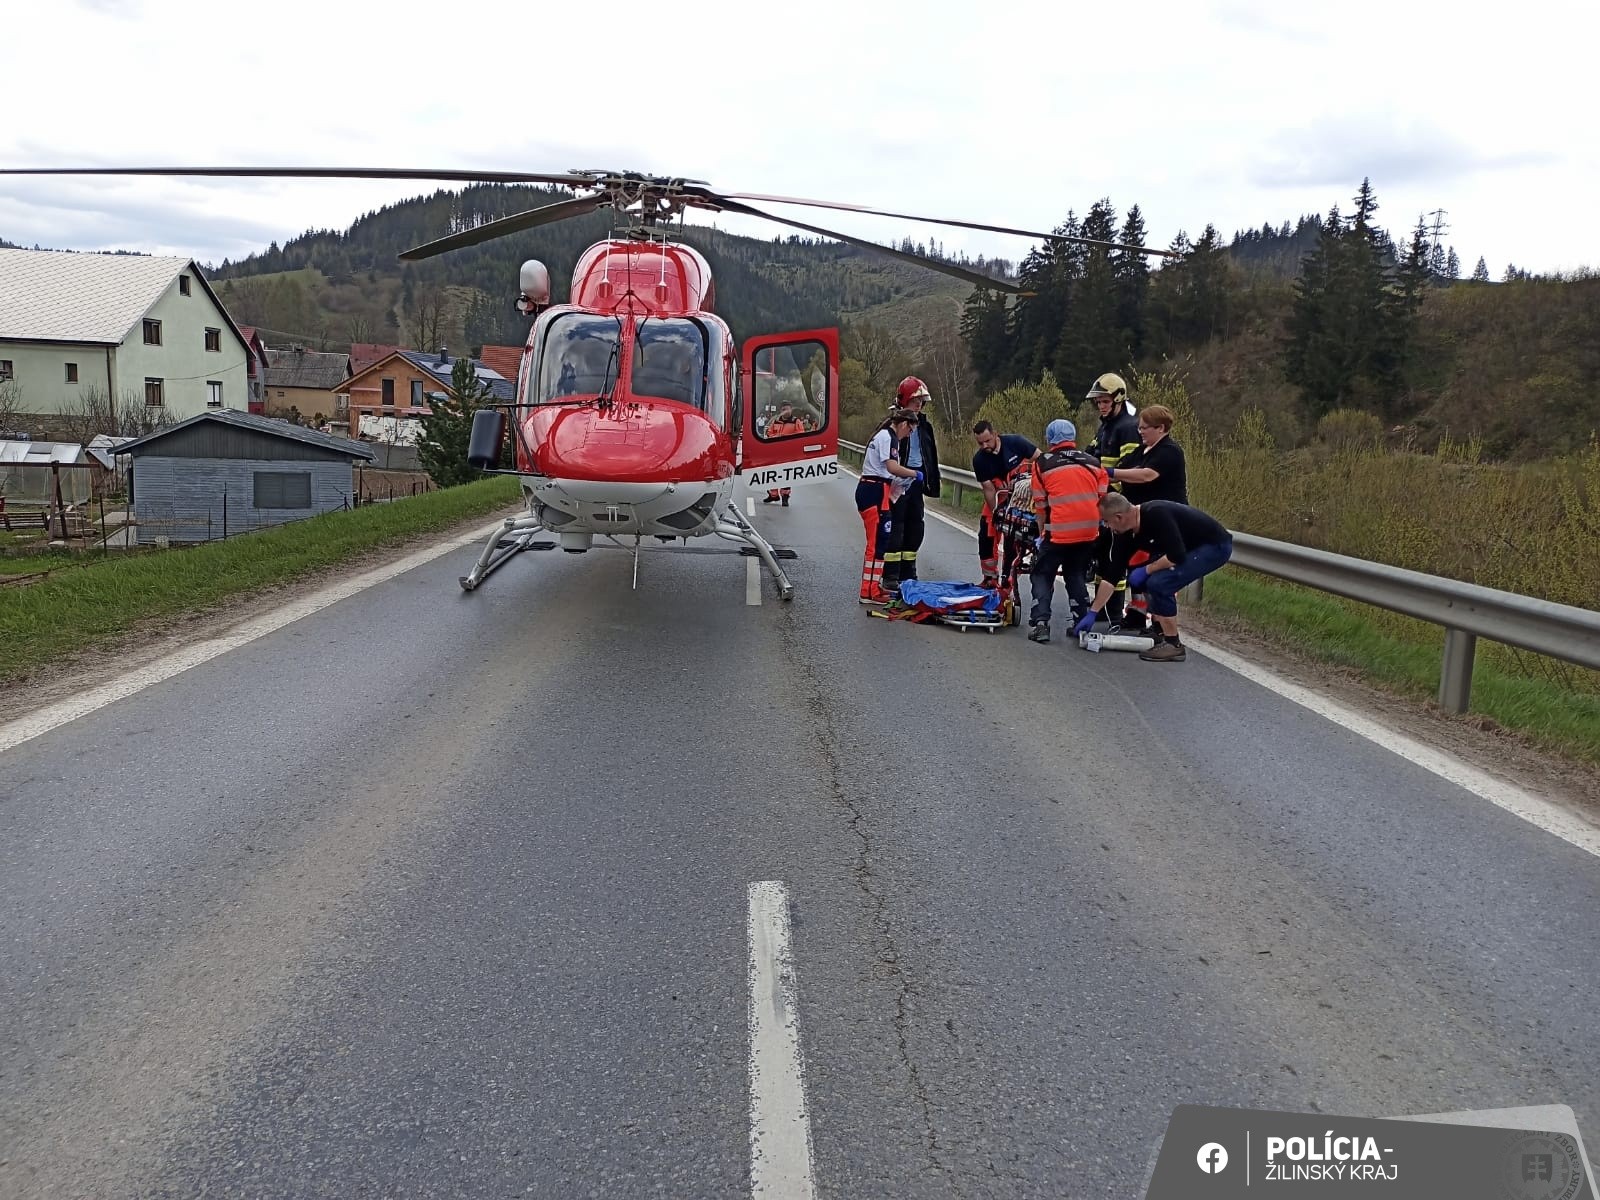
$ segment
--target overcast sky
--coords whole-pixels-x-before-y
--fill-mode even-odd
[[[31,4],[0,79],[0,166],[247,165],[458,167],[543,171],[611,167],[702,178],[725,190],[797,195],[1044,230],[1107,195],[1120,213],[1138,202],[1155,245],[1214,222],[1224,234],[1349,204],[1363,176],[1373,178],[1383,223],[1397,233],[1441,207],[1466,274],[1482,254],[1497,279],[1509,261],[1536,272],[1600,265],[1590,219],[1600,194],[1593,55],[1600,23],[1593,5],[1536,0],[1462,8],[1395,0],[1356,10],[1242,0],[1151,0],[1128,6],[969,0],[813,0],[788,7],[705,0],[680,5],[488,0],[360,6],[293,0],[244,7],[176,0],[53,0]],[[346,228],[363,213],[438,184],[0,178],[0,238],[31,247],[144,250],[220,263],[315,228]],[[1029,244],[1021,239],[791,208],[788,215],[884,240],[938,236],[948,248],[1020,259]],[[765,235],[778,230],[722,220],[723,227]]]

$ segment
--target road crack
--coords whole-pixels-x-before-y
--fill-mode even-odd
[[[875,938],[874,956],[894,988],[894,1028],[898,1058],[908,1075],[910,1086],[921,1113],[922,1139],[931,1168],[943,1174],[947,1169],[933,1119],[933,1103],[910,1045],[911,1007],[918,994],[914,977],[903,961],[882,881],[876,871],[876,858],[871,825],[863,804],[869,797],[857,795],[847,785],[841,763],[839,732],[816,670],[794,644],[792,625],[785,629],[784,649],[786,657],[805,682],[805,705],[814,734],[813,743],[823,761],[829,791],[836,806],[845,814],[847,827],[858,843],[851,871],[857,887],[867,901]]]

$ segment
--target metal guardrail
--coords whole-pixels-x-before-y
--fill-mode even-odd
[[[1476,640],[1481,637],[1600,671],[1600,613],[1235,531],[1232,564],[1442,626],[1445,636],[1438,700],[1444,710],[1462,714],[1469,706]],[[941,477],[955,484],[954,498],[958,505],[961,487],[979,487],[972,473],[940,464]],[[860,456],[866,447],[842,441],[839,446]]]

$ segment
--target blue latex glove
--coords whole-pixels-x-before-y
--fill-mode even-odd
[[[915,470],[915,480],[917,483],[921,483],[925,481],[924,471],[919,470]]]
[[[1072,632],[1075,635],[1090,631],[1096,622],[1099,614],[1091,610],[1082,617],[1073,628]]]
[[[1034,539],[1034,548],[1036,552],[1041,552],[1045,541],[1044,535],[1041,534]]]
[[[1128,574],[1127,581],[1130,589],[1139,590],[1145,585],[1149,572],[1145,566],[1141,565],[1133,568]]]

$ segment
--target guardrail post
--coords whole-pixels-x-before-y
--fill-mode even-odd
[[[1438,702],[1445,711],[1459,714],[1466,712],[1469,706],[1475,650],[1476,636],[1466,631],[1446,627]]]

